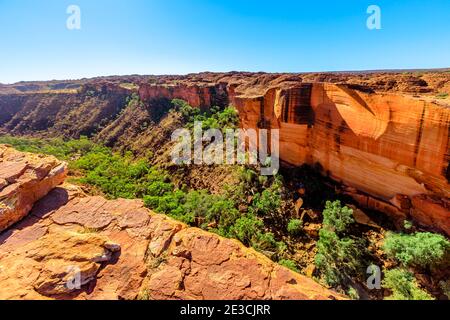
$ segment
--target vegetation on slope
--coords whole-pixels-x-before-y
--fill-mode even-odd
[[[69,162],[72,181],[89,187],[109,198],[142,198],[147,207],[159,213],[163,213],[188,224],[228,237],[238,239],[246,245],[251,246],[294,271],[301,271],[315,262],[316,271],[311,274],[330,286],[357,298],[358,294],[354,288],[355,282],[365,283],[365,267],[374,262],[383,263],[366,249],[370,246],[364,234],[357,232],[352,210],[338,201],[325,201],[337,199],[333,188],[328,187],[306,167],[289,170],[289,174],[267,177],[258,175],[258,167],[240,166],[232,167],[237,182],[226,186],[218,194],[206,189],[194,189],[175,181],[173,173],[159,166],[152,166],[146,157],[139,158],[129,151],[119,152],[93,142],[85,137],[75,140],[22,138],[1,135],[0,143],[10,144],[22,151],[50,154]],[[391,293],[390,299],[425,299],[432,298],[421,286],[414,274],[417,268],[431,269],[446,261],[449,247],[448,240],[441,236],[429,233],[401,234],[389,233],[382,247],[388,259],[394,261],[394,267],[385,271],[383,287]],[[223,130],[237,127],[238,117],[234,108],[213,108],[205,112],[190,106],[182,100],[173,100],[171,113],[176,113],[181,117],[186,128],[192,129],[195,121],[201,121],[204,129],[213,128]],[[440,281],[442,292],[448,292],[448,283]],[[318,235],[313,233],[315,225],[319,225]],[[131,97],[127,102],[132,103],[137,97]]]

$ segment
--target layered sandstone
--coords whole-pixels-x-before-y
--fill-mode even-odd
[[[67,167],[66,163],[62,162],[51,156],[42,156],[26,153],[21,153],[6,145],[0,145],[0,232],[24,218],[32,208],[33,204],[44,196],[56,186],[62,183],[66,177],[67,171]]]
[[[341,299],[342,297],[316,283],[312,280],[276,264],[264,256],[234,240],[226,239],[199,229],[189,227],[166,216],[155,214],[144,207],[140,200],[107,200],[101,197],[87,197],[74,186],[57,187],[36,204],[28,216],[13,227],[0,234],[0,299],[205,299]]]
[[[314,83],[270,89],[261,97],[236,96],[234,100],[239,110],[243,127],[258,129],[264,125],[268,128],[280,129],[280,158],[291,165],[307,164],[320,168],[322,172],[337,181],[355,191],[349,192],[362,206],[388,213],[399,226],[407,219],[412,219],[421,224],[446,233],[450,236],[450,215],[448,199],[450,193],[449,176],[449,146],[450,108],[427,100],[396,94],[380,94],[353,89],[347,85]],[[402,203],[397,200],[403,198]]]
[[[170,132],[159,127],[160,113],[169,109],[168,101],[175,98],[187,100],[193,106],[205,108],[215,105],[223,106],[232,104],[238,107],[242,128],[265,128],[280,129],[280,150],[283,163],[294,166],[305,164],[320,168],[322,173],[343,184],[345,191],[363,206],[389,214],[400,227],[405,219],[412,219],[424,226],[450,235],[449,188],[449,156],[450,97],[441,94],[450,92],[450,73],[446,70],[425,72],[327,73],[293,74],[233,73],[206,73],[181,76],[156,76],[128,78],[113,77],[101,80],[110,84],[106,86],[111,92],[123,81],[134,81],[139,84],[138,92],[143,104],[120,113],[121,107],[110,109],[97,106],[88,112],[83,103],[74,104],[68,109],[60,109],[57,114],[73,114],[63,122],[55,120],[54,106],[43,103],[37,119],[29,106],[36,104],[28,99],[39,99],[39,95],[47,97],[42,91],[44,82],[6,86],[2,92],[38,90],[31,94],[0,94],[0,130],[13,134],[34,133],[42,134],[41,127],[48,126],[50,132],[76,137],[83,133],[88,133],[97,139],[119,148],[130,148],[137,153],[150,149],[160,149],[161,144],[170,139]],[[80,91],[68,100],[84,101],[86,95]],[[152,132],[164,132],[155,139]],[[81,85],[88,87],[89,80],[84,80]],[[51,83],[45,86],[54,86],[59,84]],[[94,84],[100,80],[93,78]],[[65,86],[74,84],[61,83]]]

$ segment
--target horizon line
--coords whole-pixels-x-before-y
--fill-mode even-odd
[[[358,73],[362,74],[369,73],[393,73],[416,72],[445,72],[450,71],[450,66],[448,67],[422,68],[388,69],[371,69],[349,70],[316,71],[286,72],[248,71],[239,71],[235,70],[225,71],[203,71],[183,73],[178,74],[174,73],[158,74],[138,74],[134,73],[126,74],[115,74],[92,76],[77,78],[54,79],[24,80],[8,83],[0,82],[0,85],[9,86],[24,83],[55,82],[62,81],[74,81],[91,80],[99,78],[128,77],[138,76],[139,77],[151,77],[174,76],[185,76],[208,73],[213,74],[228,74],[237,73],[260,74],[291,74],[295,75],[308,74],[340,74],[354,74]]]

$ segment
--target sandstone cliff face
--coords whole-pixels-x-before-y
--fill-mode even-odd
[[[33,155],[19,152],[5,145],[0,145],[0,232],[19,221],[27,215],[35,202],[43,197],[56,186],[62,183],[66,177],[67,171],[67,167],[65,163],[60,161],[53,157]]]
[[[23,97],[12,94],[0,95],[0,127],[3,131],[18,134],[38,132],[45,123],[50,123],[54,133],[61,132],[67,136],[77,136],[85,131],[96,135],[97,139],[118,147],[131,146],[135,149],[143,146],[135,143],[143,141],[145,146],[156,146],[145,136],[154,137],[155,126],[148,125],[162,109],[167,108],[167,102],[174,98],[184,99],[194,106],[203,108],[218,105],[232,104],[238,107],[242,128],[280,128],[280,151],[283,162],[292,165],[308,164],[322,169],[322,173],[347,186],[346,192],[362,205],[389,214],[399,226],[407,219],[412,219],[421,224],[450,235],[449,188],[449,154],[450,98],[437,99],[436,94],[450,91],[450,72],[408,73],[283,74],[235,73],[208,73],[180,76],[142,77],[136,80],[140,82],[139,94],[145,105],[125,110],[121,115],[100,105],[82,116],[75,115],[67,121],[53,123],[56,118],[51,105],[43,104],[39,112],[34,112],[26,105],[35,105]],[[111,78],[109,88],[114,88],[121,79]],[[67,104],[64,113],[70,114],[71,107]],[[13,86],[6,89],[19,90]],[[87,126],[91,129],[79,130]],[[169,133],[164,131],[164,138]],[[32,84],[38,87],[43,84]]]
[[[312,280],[291,271],[274,263],[262,255],[236,241],[222,238],[195,228],[190,228],[163,215],[158,215],[144,208],[142,202],[137,200],[119,200],[109,201],[99,197],[85,197],[74,187],[55,188],[49,195],[37,203],[28,217],[11,229],[0,234],[0,299],[246,299],[341,299],[342,297],[324,288]]]
[[[450,235],[450,214],[448,200],[450,190],[448,173],[450,109],[433,102],[402,95],[369,93],[351,89],[348,85],[326,84],[304,84],[293,87],[270,89],[261,97],[236,96],[234,101],[239,110],[243,127],[259,129],[263,123],[270,128],[280,128],[280,158],[293,165],[307,164],[321,168],[325,174],[358,192],[349,192],[361,205],[388,213],[400,224],[406,219],[413,219],[426,226],[431,226]]]

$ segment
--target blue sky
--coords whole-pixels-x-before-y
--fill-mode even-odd
[[[247,71],[292,72],[383,69],[450,67],[450,0],[370,0],[313,1],[293,0],[71,0],[0,0],[0,25],[1,35],[0,58],[0,82],[7,83],[23,80],[72,79],[102,75],[125,74],[179,74],[204,71]],[[381,8],[382,30],[370,30],[366,27],[367,7],[374,3]],[[72,4],[78,5],[81,10],[81,30],[66,29],[67,7]]]

